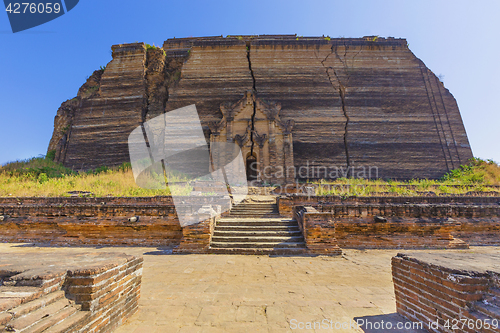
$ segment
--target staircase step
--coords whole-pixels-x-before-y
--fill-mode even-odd
[[[490,288],[488,292],[492,295],[498,298],[500,298],[500,289],[496,288]]]
[[[231,207],[231,211],[237,211],[242,210],[251,211],[255,210],[256,211],[261,210],[265,210],[278,211],[278,209],[277,205],[273,204],[269,204],[271,205],[238,205]]]
[[[88,319],[90,315],[90,311],[77,311],[76,313],[44,331],[42,333],[65,333],[81,327],[86,324]]]
[[[262,237],[285,236],[289,236],[302,237],[300,230],[291,230],[293,231],[288,230],[278,231],[256,230],[243,231],[239,230],[235,231],[234,230],[230,231],[220,230],[216,228],[213,233],[213,237]]]
[[[293,226],[298,226],[297,222],[291,219],[269,218],[224,218],[217,221],[216,226],[239,226],[243,225],[248,226],[282,226],[286,225]]]
[[[274,199],[267,199],[266,201],[254,202],[241,202],[236,205],[237,206],[245,206],[243,205],[251,206],[268,205],[276,205],[276,201],[275,203]],[[271,201],[272,200],[274,201]]]
[[[272,217],[279,217],[279,214],[274,212],[229,212],[228,216],[233,217],[238,217],[253,216]]]
[[[500,319],[500,308],[493,305],[487,304],[485,304],[481,301],[479,301],[474,303],[474,307],[478,312],[488,316],[492,318],[495,318]]]
[[[279,212],[278,209],[264,209],[266,208],[258,209],[235,209],[233,208],[229,211],[232,212],[262,212],[273,213],[277,213]]]
[[[46,317],[34,325],[23,331],[23,333],[38,333],[45,332],[45,330],[57,324],[61,323],[68,318],[75,314],[78,310],[77,308],[71,305],[68,305],[52,315]]]
[[[293,222],[275,222],[271,223],[263,221],[237,221],[233,222],[217,222],[216,227],[237,227],[239,226],[252,227],[297,227],[297,224]]]
[[[290,248],[305,247],[305,242],[212,242],[210,246],[213,248],[273,248],[271,249],[280,248]]]
[[[214,243],[227,242],[234,242],[238,243],[242,242],[265,243],[273,243],[296,242],[302,242],[303,240],[302,236],[268,236],[266,237],[242,236],[222,237],[216,236],[211,238]]]
[[[34,300],[23,304],[15,308],[7,311],[13,315],[13,318],[17,318],[22,316],[28,313],[33,312],[38,309],[48,305],[57,301],[65,297],[64,291],[56,291]]]
[[[219,225],[215,227],[215,231],[228,232],[268,232],[266,231],[275,232],[300,232],[299,226],[295,225],[289,225],[281,226],[273,225],[255,226],[249,225],[251,226],[231,225]]]
[[[242,208],[232,208],[231,211],[232,212],[270,212],[278,213],[279,212],[277,209],[271,208],[267,209],[269,208],[250,209]]]
[[[225,216],[218,219],[218,221],[234,221],[249,220],[253,220],[270,221],[268,222],[277,221],[295,221],[295,219],[288,218],[284,218],[278,215],[279,216],[265,217],[253,217],[233,216]]]
[[[495,306],[500,308],[500,297],[497,296],[491,293],[487,293],[484,298],[481,302],[483,303],[487,302],[487,304]]]
[[[279,211],[276,204],[240,204],[231,208],[230,213],[217,221],[213,233],[209,252],[214,253],[237,254],[294,254],[305,253],[306,249],[305,242],[296,220],[292,219],[283,218],[279,215]]]
[[[1,285],[0,288],[0,313],[14,308],[20,306],[20,305],[40,297],[43,295],[43,291],[39,287],[25,286],[5,286]]]
[[[217,254],[241,254],[260,255],[258,254],[265,255],[294,255],[307,253],[307,248],[210,248],[208,253]]]
[[[279,215],[277,214],[254,214],[246,213],[244,214],[231,214],[227,215],[228,217],[241,218],[279,218]]]
[[[477,311],[478,310],[475,310],[470,312],[470,314],[475,318],[480,320],[484,323],[486,318],[487,319],[491,322],[492,318],[482,313]]]
[[[35,324],[46,317],[56,313],[62,309],[70,304],[68,299],[64,298],[56,301],[46,306],[40,308],[34,311],[12,320],[6,325],[16,330],[21,330],[29,327]]]
[[[231,208],[231,211],[276,211],[277,213],[278,209],[279,208],[275,207],[237,207],[237,206]]]

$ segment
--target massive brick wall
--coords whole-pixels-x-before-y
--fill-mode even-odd
[[[498,294],[498,266],[493,262],[499,258],[476,254],[399,254],[392,258],[392,270],[396,302],[397,312],[411,320],[421,322],[430,332],[500,332],[499,325],[500,313],[498,306],[495,301]]]
[[[128,161],[126,140],[131,130],[142,122],[164,112],[195,103],[208,141],[210,123],[222,119],[220,104],[239,101],[247,91],[253,91],[260,100],[281,103],[280,120],[295,120],[292,131],[295,168],[308,167],[301,173],[297,173],[298,178],[336,178],[338,168],[378,167],[378,173],[370,176],[407,179],[417,177],[435,178],[467,161],[472,154],[456,102],[453,97],[438,79],[408,48],[405,39],[383,38],[332,39],[319,37],[275,36],[242,36],[171,39],[164,42],[163,50],[146,50],[142,43],[113,46],[113,59],[102,73],[98,73],[85,86],[89,89],[99,88],[95,94],[83,95],[61,106],[55,121],[55,130],[49,149],[56,149],[58,161],[76,169],[86,169],[102,165],[114,165]],[[248,119],[257,122],[262,119]]]
[[[143,43],[119,45],[112,46],[113,60],[107,65],[101,78],[98,94],[94,97],[81,99],[80,104],[74,115],[68,136],[67,151],[63,162],[66,166],[76,169],[89,169],[104,165],[111,166],[125,162],[129,162],[128,145],[128,135],[139,125],[143,118],[144,109],[146,104],[145,75],[146,50]]]

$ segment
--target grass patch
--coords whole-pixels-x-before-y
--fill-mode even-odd
[[[27,160],[12,162],[0,167],[0,197],[14,196],[19,197],[41,197],[70,196],[69,191],[91,192],[96,196],[124,196],[129,197],[170,195],[170,189],[143,189],[136,185],[129,162],[115,168],[102,167],[86,172],[76,172],[53,161],[49,156],[32,158]]]
[[[164,51],[162,47],[161,47],[153,45],[155,44],[151,45],[146,43],[145,46],[147,51],[148,50],[152,49],[155,50],[162,50],[164,56],[166,56],[166,54],[165,49]]]
[[[79,191],[92,193],[96,196],[122,196],[129,197],[171,195],[170,189],[144,189],[139,187],[134,180],[130,162],[117,167],[101,167],[85,172],[76,172],[53,161],[55,156],[55,151],[51,151],[45,156],[12,162],[0,167],[0,197],[13,196],[21,197],[34,196],[70,196],[69,192]],[[469,192],[500,192],[500,166],[491,160],[472,159],[470,163],[448,173],[438,180],[418,179],[407,181],[354,179],[344,178],[333,180],[323,180],[309,183],[316,188],[316,195],[332,195],[344,197],[353,196],[374,196],[381,195],[416,196],[424,194],[463,195]],[[178,195],[188,195],[192,190],[190,184],[182,183],[187,181],[185,175],[179,174],[171,174],[170,179],[178,184],[172,185],[172,191]],[[151,183],[164,175],[151,175]]]
[[[416,179],[405,181],[385,180],[379,179],[373,180],[340,178],[333,181],[324,181],[314,182],[317,186],[316,195],[361,196],[390,195],[405,196],[416,196],[424,194],[449,195],[464,195],[470,192],[499,192],[500,180],[500,166],[492,160],[485,160],[474,158],[469,163],[447,173],[440,180]]]

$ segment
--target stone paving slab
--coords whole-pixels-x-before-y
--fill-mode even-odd
[[[88,252],[121,252],[132,255],[144,255],[144,268],[139,311],[117,329],[115,333],[215,332],[425,332],[421,330],[381,330],[366,328],[339,328],[342,324],[347,325],[357,319],[374,322],[390,322],[394,324],[406,321],[396,313],[394,293],[391,277],[391,258],[403,250],[345,250],[344,256],[334,257],[297,257],[225,255],[172,255],[169,249],[108,247],[99,249],[87,248]],[[50,253],[54,256],[85,252],[86,248],[45,248],[7,244],[0,244],[0,253]],[[437,250],[432,253],[482,253],[495,256],[500,255],[500,247],[475,247],[468,250]],[[298,329],[302,325],[313,324],[317,323],[316,329]],[[318,322],[324,325],[318,328]],[[327,330],[325,323],[331,326]]]

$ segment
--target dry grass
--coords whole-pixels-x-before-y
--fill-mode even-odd
[[[468,165],[464,165],[457,169],[452,171],[439,180],[417,179],[404,182],[402,181],[393,181],[358,179],[340,179],[333,181],[325,181],[317,182],[318,187],[316,191],[317,195],[363,196],[371,196],[379,194],[384,194],[404,196],[416,196],[431,192],[438,195],[442,194],[461,195],[471,192],[498,192],[500,184],[500,166],[492,160],[485,161],[480,159],[472,159]]]
[[[0,196],[16,196],[20,197],[35,196],[45,196],[49,197],[60,196],[70,196],[68,192],[73,191],[91,192],[96,196],[126,196],[130,197],[143,196],[149,196],[170,195],[170,190],[156,190],[142,189],[135,184],[134,178],[131,170],[110,170],[96,174],[88,174],[86,173],[46,179],[42,177],[37,178],[21,176],[10,176],[4,173],[0,174]]]
[[[24,161],[17,161],[6,165],[0,168],[0,197],[11,196],[22,197],[33,196],[45,196],[49,197],[60,196],[71,196],[68,192],[73,191],[91,192],[94,196],[127,196],[131,197],[142,196],[149,196],[170,195],[169,189],[161,190],[157,190],[143,189],[136,185],[130,166],[126,165],[111,169],[103,168],[89,172],[82,172],[78,173],[64,167],[55,163],[49,159],[41,158],[34,158]]]
[[[69,192],[77,191],[90,192],[95,196],[122,196],[129,197],[170,195],[170,189],[142,189],[135,183],[130,165],[125,164],[119,167],[109,169],[105,167],[89,172],[82,172],[78,173],[53,162],[50,158],[39,157],[23,161],[16,161],[0,167],[0,197],[13,196],[19,197],[38,196],[70,196]],[[412,196],[421,195],[426,192],[432,192],[436,194],[464,194],[471,191],[486,192],[498,192],[500,183],[500,166],[494,162],[474,159],[471,163],[447,174],[440,180],[415,179],[407,182],[359,179],[338,179],[334,181],[326,181],[316,182],[318,195],[363,196],[379,195],[383,194]],[[180,193],[189,194],[192,188],[187,187],[175,190]]]

